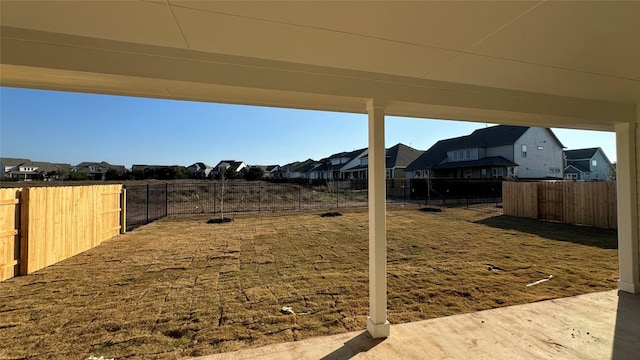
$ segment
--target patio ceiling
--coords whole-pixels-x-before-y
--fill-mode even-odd
[[[636,106],[640,101],[640,2],[550,2],[544,1],[448,2],[224,2],[147,0],[143,1],[77,2],[1,1],[1,23],[0,83],[7,86],[300,108],[366,113],[366,99],[375,98],[386,101],[386,114],[395,115],[610,130],[616,122],[636,122]]]

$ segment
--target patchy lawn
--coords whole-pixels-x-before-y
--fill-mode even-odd
[[[169,217],[108,241],[91,250],[30,275],[0,282],[0,358],[85,358],[91,355],[120,358],[176,358],[209,354],[366,328],[368,308],[368,223],[366,211],[353,211],[334,218],[305,213],[243,215],[226,224],[206,224],[206,217]],[[449,208],[438,214],[411,209],[388,210],[388,267],[389,319],[392,324],[612,289],[618,284],[616,232],[502,216],[498,213]],[[526,284],[554,275],[550,280],[530,287]],[[283,306],[291,306],[296,315],[280,313]]]

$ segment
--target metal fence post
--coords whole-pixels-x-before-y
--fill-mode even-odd
[[[336,210],[340,209],[339,208],[339,185],[338,181],[335,182],[336,198]]]
[[[149,195],[150,193],[149,188],[149,184],[146,184],[146,223],[149,223]]]
[[[169,216],[168,215],[168,183],[165,183],[165,217]]]

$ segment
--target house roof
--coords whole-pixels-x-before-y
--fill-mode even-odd
[[[0,162],[2,162],[4,166],[16,166],[26,164],[31,164],[31,160],[30,159],[12,158],[0,158]]]
[[[590,169],[581,164],[577,163],[572,163],[565,167],[564,171],[565,173],[570,172],[568,173],[579,172],[590,172]]]
[[[92,166],[97,165],[101,167],[101,173],[105,173],[108,169],[113,168],[125,169],[124,165],[113,165],[108,163],[104,161],[100,162],[82,162],[72,168],[79,169],[79,171],[84,172],[89,171],[89,166]]]
[[[287,170],[291,172],[305,172],[309,170],[315,163],[315,160],[311,159],[304,160],[306,161],[300,162],[298,161],[287,164],[281,167],[282,169]]]
[[[438,165],[433,167],[435,169],[442,169],[463,168],[461,167],[468,168],[480,167],[493,166],[518,166],[517,164],[501,156],[494,157],[488,157],[477,160],[450,162]]]
[[[188,169],[190,167],[195,167],[197,171],[198,170],[203,170],[207,168],[211,168],[212,167],[207,164],[202,162],[197,162],[193,164],[189,166],[188,165]]]
[[[60,170],[64,170],[68,171],[72,168],[71,164],[58,163],[42,162],[32,162],[32,165],[37,167],[39,172],[47,173],[53,171]]]
[[[419,170],[433,168],[445,159],[448,151],[469,148],[479,148],[494,147],[514,144],[530,127],[524,126],[498,125],[481,129],[475,130],[472,134],[459,137],[441,140],[439,141],[426,151],[407,167],[407,170]],[[550,134],[558,143],[562,147],[564,147],[550,129],[547,129]]]
[[[593,157],[600,148],[598,147],[594,147],[596,148],[586,148],[582,149],[568,150],[564,151],[565,157],[569,160],[590,159]]]
[[[401,143],[399,143],[394,146],[386,150],[386,168],[402,167],[406,167],[421,155],[424,152],[408,146]]]
[[[218,169],[220,168],[221,164],[225,163],[229,164],[229,168],[228,169],[235,171],[244,163],[243,161],[229,160],[221,160],[216,166],[215,168]]]

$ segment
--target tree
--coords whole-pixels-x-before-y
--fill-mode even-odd
[[[222,168],[221,168],[216,176],[216,180],[221,180],[228,179],[226,180],[232,179],[236,179],[238,178],[238,174],[235,170],[230,167],[224,167]]]
[[[612,181],[616,181],[617,179],[617,162],[615,162],[612,164],[612,168],[610,173],[609,174],[609,180]]]
[[[262,168],[255,166],[251,166],[244,174],[244,179],[248,181],[253,181],[262,179],[264,175],[264,171]]]
[[[105,179],[108,180],[124,180],[128,177],[124,169],[116,168],[109,168],[105,174]]]
[[[73,181],[85,180],[89,180],[89,178],[87,174],[79,172],[70,172],[66,180]]]

